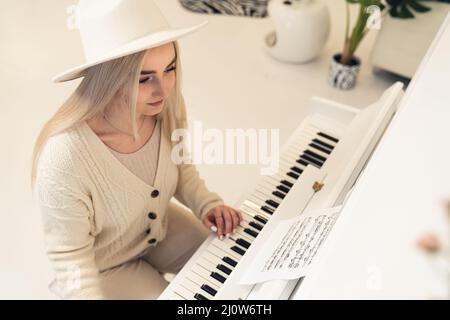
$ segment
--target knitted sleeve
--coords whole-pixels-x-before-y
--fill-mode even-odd
[[[201,219],[213,208],[220,205],[223,205],[223,199],[217,194],[208,190],[203,179],[200,176],[195,166],[191,164],[178,164],[179,173],[177,186],[174,197],[192,210],[197,217]]]
[[[52,137],[47,143],[41,156],[36,183],[36,192],[42,217],[47,255],[55,271],[55,279],[49,288],[63,299],[99,299],[103,298],[99,283],[99,272],[95,262],[94,245],[95,240],[93,224],[93,208],[91,199],[87,191],[82,188],[80,173],[80,169],[76,164],[76,152],[70,149],[69,144]]]

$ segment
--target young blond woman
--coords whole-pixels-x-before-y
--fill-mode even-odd
[[[176,40],[201,28],[204,24],[176,30],[170,27],[156,5],[151,0],[81,0],[78,6],[77,20],[86,60],[84,64],[66,71],[54,78],[55,83],[83,77],[77,88],[44,126],[37,139],[33,155],[32,186],[37,196],[42,215],[47,253],[55,272],[55,278],[48,288],[63,299],[156,299],[168,284],[163,274],[178,272],[210,233],[209,229],[216,230],[219,237],[232,233],[242,218],[241,213],[225,204],[217,194],[209,191],[192,164],[174,162],[170,155],[175,142],[170,139],[173,130],[186,127],[186,110],[180,87],[181,81],[180,49]],[[173,197],[193,211],[191,212],[173,202]]]

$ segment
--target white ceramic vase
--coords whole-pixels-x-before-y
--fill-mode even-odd
[[[265,49],[271,56],[281,61],[291,63],[303,63],[311,60],[318,56],[322,50],[328,38],[330,29],[330,17],[328,8],[321,0],[270,0],[268,7],[268,13],[274,24],[275,30],[266,35],[265,40]]]

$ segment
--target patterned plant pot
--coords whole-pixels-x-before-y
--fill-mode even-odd
[[[361,64],[360,59],[356,57],[353,57],[350,65],[345,65],[340,63],[341,59],[341,54],[335,54],[332,59],[329,70],[328,77],[328,83],[333,87],[343,90],[348,90],[354,88],[356,84],[357,79]]]

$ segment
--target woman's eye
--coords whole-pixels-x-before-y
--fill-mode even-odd
[[[151,80],[152,82],[153,78],[154,77],[147,77],[145,78],[144,78],[140,80],[139,81],[140,84],[147,82],[149,80]],[[173,71],[176,70],[176,66],[173,66],[173,67],[165,71],[168,73]]]

